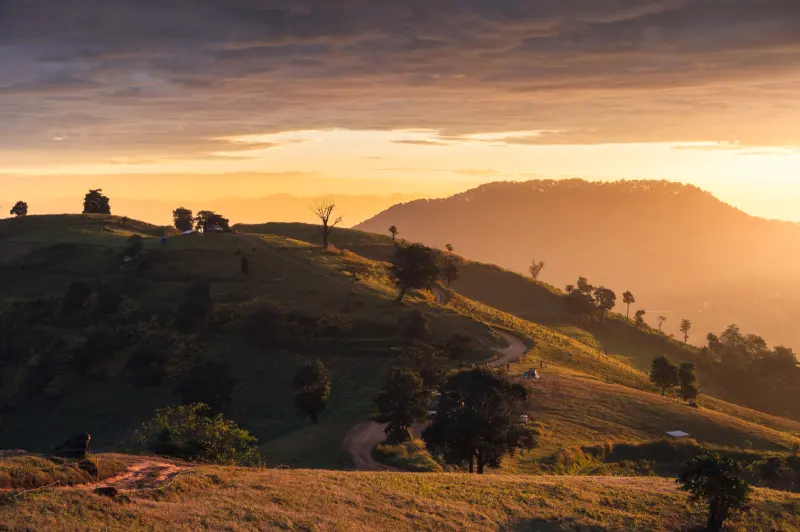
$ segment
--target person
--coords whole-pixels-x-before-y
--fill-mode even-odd
[[[166,236],[162,236],[161,238],[161,242],[162,244],[166,244],[167,243],[167,239]]]

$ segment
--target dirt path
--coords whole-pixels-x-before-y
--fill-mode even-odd
[[[379,463],[372,456],[372,449],[384,441],[386,437],[383,425],[371,422],[364,422],[352,428],[345,437],[343,445],[352,457],[358,471],[400,471],[399,469]],[[527,351],[527,347],[521,339],[503,330],[494,328],[495,333],[506,341],[509,346],[502,348],[495,346],[494,350],[498,358],[490,363],[490,366],[499,367],[511,362],[517,362]],[[437,303],[446,305],[449,298],[447,292],[438,287],[433,290]],[[414,427],[413,434],[418,435],[424,429],[424,425],[419,424]]]
[[[124,471],[118,475],[105,480],[99,483],[101,487],[113,487],[121,491],[127,491],[156,488],[172,480],[174,477],[190,468],[187,466],[181,466],[174,464],[160,461],[156,459],[145,459],[131,465]]]

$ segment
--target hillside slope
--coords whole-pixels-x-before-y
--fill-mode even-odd
[[[746,215],[693,186],[651,181],[600,182],[535,180],[521,183],[492,183],[446,199],[416,201],[392,207],[355,228],[386,235],[389,225],[397,225],[403,238],[442,248],[448,242],[466,257],[526,273],[532,257],[547,262],[542,278],[558,286],[573,283],[578,276],[587,276],[590,282],[622,292],[629,289],[637,295],[640,307],[648,309],[651,321],[661,313],[669,318],[665,330],[677,333],[681,317],[694,320],[694,341],[733,322],[780,345],[800,346],[800,333],[791,325],[800,319],[800,284],[792,266],[800,257],[800,228],[797,224],[764,220]]]
[[[465,530],[471,531],[518,530],[570,531],[575,530],[632,530],[675,531],[703,523],[703,508],[686,504],[686,495],[678,491],[673,480],[664,478],[475,476],[452,474],[346,473],[325,471],[263,471],[218,467],[200,467],[182,474],[162,490],[131,492],[127,505],[92,494],[90,490],[68,489],[32,493],[3,509],[3,529],[11,531],[54,529],[61,530],[102,529],[112,531],[137,529],[187,531],[204,530]],[[800,496],[760,488],[755,492],[750,511],[733,519],[728,530],[796,530],[800,525]]]

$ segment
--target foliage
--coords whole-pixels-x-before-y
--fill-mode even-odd
[[[708,518],[706,531],[717,532],[721,530],[724,522],[729,516],[732,511],[739,510],[746,506],[750,497],[751,489],[746,481],[741,477],[741,466],[731,458],[722,458],[718,453],[705,453],[690,461],[678,477],[677,482],[681,490],[689,492],[692,500],[706,502],[708,506]]]
[[[626,291],[623,295],[623,303],[627,306],[626,317],[629,318],[630,305],[635,303],[636,299],[633,293],[629,291]]]
[[[533,280],[538,280],[546,264],[546,263],[542,261],[538,261],[538,263],[535,258],[531,260],[531,264],[529,268],[529,272]]]
[[[344,220],[341,216],[333,219],[333,213],[336,207],[336,206],[332,199],[327,198],[316,204],[312,208],[313,213],[319,218],[322,225],[322,249],[326,251],[329,247],[329,238],[334,228]]]
[[[458,267],[458,262],[455,256],[450,254],[445,257],[441,272],[442,279],[446,282],[447,287],[449,288],[453,282],[459,279],[460,275]]]
[[[421,342],[415,342],[405,348],[400,358],[400,363],[418,374],[422,380],[425,390],[432,393],[443,383],[448,372],[447,362],[442,353],[429,345]]]
[[[375,411],[371,419],[378,423],[386,424],[386,432],[391,442],[395,443],[407,441],[409,437],[409,431],[414,423],[421,422],[426,419],[427,405],[430,395],[425,388],[423,379],[415,372],[408,368],[396,367],[391,369],[386,377],[384,385],[374,399]]]
[[[397,301],[402,301],[406,293],[410,289],[430,288],[439,276],[440,269],[437,256],[432,249],[419,243],[407,245],[397,245],[391,260],[390,274],[399,290]]]
[[[143,425],[137,435],[139,444],[151,452],[181,459],[229,465],[254,465],[261,461],[256,449],[257,440],[245,430],[238,427],[234,422],[224,419],[221,414],[212,415],[209,407],[201,402],[187,405],[173,406],[158,410],[154,418]]]
[[[646,310],[642,309],[641,309],[636,312],[635,317],[635,322],[638,328],[644,328],[645,324],[644,316],[646,315]]]
[[[194,216],[192,211],[183,207],[179,207],[173,211],[173,224],[175,228],[181,232],[185,232],[193,229],[194,225]]]
[[[24,216],[28,214],[28,204],[23,201],[17,201],[10,211],[10,214],[19,217]]]
[[[460,334],[455,334],[446,344],[444,349],[448,359],[459,362],[463,367],[473,350],[473,343],[470,337]]]
[[[331,378],[330,374],[321,361],[318,359],[314,361],[306,361],[297,368],[293,381],[293,387],[296,392],[295,404],[301,416],[310,418],[314,424],[318,423],[320,413],[326,409],[330,401],[331,393]]]
[[[650,380],[661,389],[663,395],[665,395],[667,389],[673,388],[679,384],[678,368],[670,362],[666,356],[661,356],[653,359],[650,375]]]
[[[679,369],[679,381],[682,398],[686,401],[696,400],[699,392],[699,389],[696,382],[697,380],[695,374],[695,364],[691,363],[682,363]]]
[[[611,311],[615,307],[617,298],[616,294],[611,290],[604,287],[599,287],[594,290],[594,297],[597,307],[600,311],[601,315],[601,321],[604,321],[607,313]]]
[[[91,190],[86,194],[84,199],[83,214],[111,214],[111,211],[109,198],[102,194],[102,189],[98,189],[94,190]]]
[[[393,225],[389,227],[389,232],[392,236],[392,240],[396,240],[396,237],[398,233],[399,235],[399,231],[395,225]]]
[[[683,319],[680,326],[680,330],[684,335],[684,343],[688,343],[690,332],[692,328],[692,322],[687,319]]]
[[[412,440],[395,445],[389,444],[382,444],[377,446],[374,451],[375,459],[382,463],[407,471],[416,472],[442,472],[442,467],[431,456],[426,450],[424,441],[418,440]]]
[[[463,371],[450,376],[442,388],[436,416],[433,422],[422,434],[429,450],[442,458],[445,462],[456,465],[468,465],[471,473],[476,464],[478,474],[484,474],[484,467],[499,468],[504,457],[518,450],[531,450],[536,444],[536,431],[519,422],[524,413],[528,391],[524,386],[510,381],[496,371],[485,368],[477,368],[467,371]]]
[[[196,365],[185,375],[176,388],[176,392],[181,398],[183,404],[202,403],[207,405],[213,410],[218,412],[223,410],[231,401],[233,392],[237,385],[237,381],[230,375],[230,371],[227,365],[218,362],[204,361]]]
[[[203,210],[198,213],[194,219],[195,225],[195,229],[204,233],[211,231],[231,231],[229,220],[222,215],[209,210]]]

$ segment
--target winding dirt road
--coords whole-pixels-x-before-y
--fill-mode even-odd
[[[356,469],[360,471],[400,471],[399,469],[379,463],[372,457],[372,450],[379,444],[385,441],[386,436],[384,426],[373,422],[363,422],[353,427],[346,435],[342,446],[349,452],[353,459]],[[518,362],[527,351],[527,347],[521,339],[503,330],[495,328],[495,333],[509,345],[503,348],[495,347],[494,350],[498,358],[488,364],[491,366],[498,367],[511,362]],[[446,305],[449,300],[449,294],[437,286],[433,291],[438,304]],[[421,432],[420,427],[415,426],[414,434]]]

